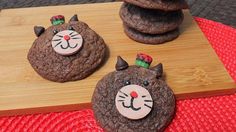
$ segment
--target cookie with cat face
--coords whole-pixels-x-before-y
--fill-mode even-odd
[[[102,78],[98,83],[93,94],[92,101],[92,107],[94,111],[95,118],[102,128],[109,132],[112,131],[118,132],[122,131],[129,132],[150,132],[163,131],[168,125],[172,119],[174,115],[175,109],[175,97],[172,91],[166,83],[162,76],[163,72],[163,68],[161,63],[156,66],[149,68],[149,67],[153,59],[149,56],[144,54],[138,54],[136,61],[136,65],[129,66],[127,62],[120,57],[118,57],[116,65],[116,71],[110,73]]]
[[[96,32],[89,28],[89,27],[86,23],[79,21],[77,15],[75,15],[70,19],[68,23],[66,23],[63,15],[59,15],[51,18],[52,25],[46,29],[40,26],[35,26],[34,31],[37,37],[29,51],[27,56],[29,61],[31,65],[38,74],[44,78],[52,81],[61,82],[80,80],[88,76],[94,72],[104,61],[106,52],[106,46],[104,40]]]

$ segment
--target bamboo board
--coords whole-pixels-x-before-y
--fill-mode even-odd
[[[154,60],[152,66],[161,61],[164,65],[164,69],[166,76],[166,80],[176,95],[177,99],[203,97],[215,95],[227,94],[235,92],[236,85],[229,75],[199,28],[187,10],[184,11],[185,19],[180,28],[181,32],[180,38],[162,45],[146,45],[135,42],[129,39],[123,32],[122,23],[118,15],[119,8],[121,4],[119,1],[114,3],[91,4],[64,6],[44,7],[36,8],[16,9],[2,10],[0,13],[0,70],[0,116],[56,111],[73,110],[91,107],[90,102],[93,91],[98,80],[108,73],[115,70],[116,56],[121,55],[129,64],[133,64],[137,53],[142,52],[150,54]],[[50,17],[58,14],[63,14],[68,19],[74,14],[78,14],[80,20],[85,22],[93,29],[105,39],[110,51],[110,55],[106,64],[93,74],[84,80],[65,83],[56,83],[45,80],[38,75],[31,67],[26,58],[29,49],[35,38],[33,31],[33,25],[42,25],[46,27],[50,25]]]

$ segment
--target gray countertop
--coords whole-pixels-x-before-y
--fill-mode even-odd
[[[190,10],[193,16],[196,16],[201,17],[219,22],[233,27],[236,28],[236,0],[186,0],[189,5]],[[91,3],[108,2],[112,2],[117,0],[36,0],[0,0],[0,9],[16,8],[29,7],[47,6],[50,5],[61,5],[76,4]]]

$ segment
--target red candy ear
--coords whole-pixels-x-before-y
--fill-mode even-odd
[[[39,37],[43,32],[44,34],[45,28],[44,27],[40,26],[34,26],[34,31],[36,36]]]
[[[148,55],[143,53],[139,53],[138,55],[137,53],[137,58],[135,59],[139,59],[146,62],[146,63],[151,64],[152,62],[152,57]]]

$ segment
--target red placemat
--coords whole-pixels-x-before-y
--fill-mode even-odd
[[[174,132],[179,131],[179,132],[186,131],[236,131],[236,94],[233,95],[204,98],[187,100],[177,101],[177,108],[176,115],[174,119],[166,131]],[[28,115],[22,116],[4,117],[0,118],[0,131],[56,131],[64,131],[95,132],[99,132],[104,131],[97,124],[94,118],[92,110],[88,109],[79,111],[69,112],[42,114]],[[195,19],[206,36],[214,49],[234,80],[236,80],[236,29],[229,27],[219,23],[204,19],[195,17]]]

